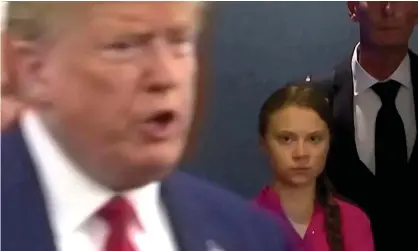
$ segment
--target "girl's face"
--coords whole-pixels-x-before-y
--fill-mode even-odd
[[[276,180],[287,185],[298,186],[308,185],[315,181],[318,176],[323,170],[326,162],[330,141],[330,132],[327,125],[314,110],[296,106],[290,106],[278,110],[270,115],[268,126],[263,141],[264,147],[267,151],[276,176]]]

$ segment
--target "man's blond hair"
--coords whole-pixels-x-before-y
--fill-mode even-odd
[[[58,20],[64,20],[63,16],[69,14],[69,9],[75,5],[68,2],[17,2],[12,1],[8,3],[7,14],[7,32],[11,35],[20,39],[31,40],[37,40],[41,38],[55,25]]]
[[[59,29],[63,28],[61,25],[58,29],[57,23],[59,21],[62,25],[65,21],[70,22],[78,21],[81,16],[81,12],[86,9],[81,5],[88,3],[95,3],[93,2],[51,2],[24,1],[20,2],[14,1],[8,2],[7,11],[7,32],[11,35],[17,38],[32,41],[41,39],[47,35],[51,35],[51,31],[55,32]],[[206,9],[206,4],[203,2],[195,2],[200,10]],[[47,31],[50,34],[46,34]]]

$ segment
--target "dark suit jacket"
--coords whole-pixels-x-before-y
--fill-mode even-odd
[[[213,240],[225,251],[277,251],[288,250],[278,224],[263,211],[240,198],[228,192],[180,172],[176,172],[162,182],[162,199],[167,209],[180,251],[196,251],[217,250],[208,248],[207,242]],[[20,130],[17,129],[2,135],[1,163],[2,167],[1,200],[2,205],[1,212],[2,241],[1,246],[2,251],[56,251],[43,195],[40,188],[36,172]]]
[[[359,158],[356,147],[355,138],[353,102],[353,79],[351,67],[351,57],[335,68],[332,74],[319,75],[311,77],[311,82],[325,92],[332,104],[334,115],[333,141],[329,155],[327,170],[328,175],[339,194],[363,208],[369,216],[371,220],[376,241],[376,248],[386,241],[384,237],[376,238],[378,232],[383,231],[388,228],[389,221],[397,226],[406,227],[413,222],[409,218],[416,214],[412,209],[417,195],[414,191],[418,188],[415,181],[411,179],[418,169],[418,136],[412,154],[409,160],[408,166],[405,170],[395,166],[389,168],[394,169],[391,177],[374,176]],[[411,51],[409,51],[410,58],[413,92],[415,103],[415,117],[418,125],[418,56]],[[398,218],[402,215],[409,217],[404,219]],[[390,213],[390,215],[380,216],[384,213]]]

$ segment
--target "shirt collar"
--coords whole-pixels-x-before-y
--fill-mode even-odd
[[[95,182],[82,173],[80,168],[68,158],[58,144],[44,126],[39,116],[33,111],[27,111],[22,117],[21,123],[23,134],[35,164],[37,172],[40,178],[42,188],[46,197],[47,205],[54,233],[59,236],[67,235],[75,231],[95,215],[94,214],[116,194]],[[139,210],[139,205],[149,204],[154,205],[158,203],[160,194],[160,182],[154,182],[143,187],[126,192],[124,197],[128,199],[133,206],[138,218],[140,219]]]
[[[355,96],[363,92],[371,87],[379,81],[368,73],[359,63],[357,53],[360,43],[358,43],[355,48],[353,54],[351,64],[352,71],[353,75],[354,93]],[[392,73],[390,77],[382,82],[390,80],[394,80],[400,83],[407,88],[412,88],[411,80],[410,65],[410,59],[408,54],[405,57],[396,70]]]

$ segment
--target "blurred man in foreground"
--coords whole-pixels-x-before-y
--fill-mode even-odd
[[[17,93],[16,66],[13,53],[14,51],[11,46],[11,42],[5,31],[1,36],[2,41],[1,46],[2,46],[1,61],[2,68],[1,81],[1,132],[15,125],[20,115],[20,111],[23,104],[21,100],[20,101]]]
[[[283,236],[275,221],[257,209],[229,193],[174,170],[181,157],[186,143],[195,104],[195,76],[197,72],[195,45],[204,6],[197,2],[108,2],[104,3],[48,2],[10,2],[8,9],[9,33],[14,36],[19,68],[19,90],[28,105],[17,128],[2,134],[2,229],[2,251],[56,251],[76,250],[85,251],[184,250],[188,251],[211,250],[285,250]]]

